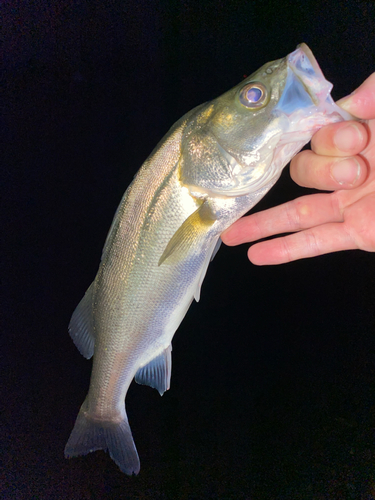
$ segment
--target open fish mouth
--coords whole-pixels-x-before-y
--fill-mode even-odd
[[[283,93],[275,110],[289,116],[289,128],[283,136],[293,132],[298,127],[300,134],[302,129],[306,134],[316,131],[324,125],[332,122],[352,119],[351,115],[336,104],[330,94],[333,86],[330,82],[326,80],[312,52],[304,42],[298,46],[296,50],[287,56],[287,77]],[[286,142],[284,138],[281,142]]]
[[[304,43],[298,45],[296,50],[287,56],[288,68],[299,79],[305,90],[310,96],[315,105],[318,105],[323,102],[328,98],[333,102],[330,95],[333,85],[325,79],[324,75],[312,52],[306,44]],[[287,89],[285,87],[284,94]]]
[[[283,93],[274,111],[287,115],[289,122],[288,129],[280,137],[273,156],[273,164],[277,169],[287,154],[293,155],[307,143],[318,129],[330,123],[353,119],[352,115],[341,108],[336,104],[331,96],[332,84],[325,77],[311,50],[306,44],[302,42],[296,50],[287,56],[288,73]]]

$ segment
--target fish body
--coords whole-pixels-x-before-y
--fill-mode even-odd
[[[106,240],[98,273],[73,315],[69,327],[71,337],[82,354],[87,358],[94,356],[89,392],[82,406],[65,449],[66,457],[85,454],[98,449],[106,450],[124,473],[139,473],[139,460],[125,411],[125,396],[132,380],[155,387],[161,394],[169,388],[171,372],[171,340],[194,298],[199,301],[201,285],[211,258],[217,250],[222,232],[257,203],[278,179],[283,168],[321,126],[351,117],[337,107],[330,96],[331,85],[324,77],[308,47],[303,44],[287,57],[267,64],[221,97],[192,109],[175,124],[144,163],[121,201]]]

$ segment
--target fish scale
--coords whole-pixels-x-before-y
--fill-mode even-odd
[[[107,450],[120,469],[127,474],[139,473],[140,464],[125,410],[125,396],[132,380],[156,388],[161,394],[170,387],[172,338],[194,298],[199,300],[201,286],[210,261],[217,250],[221,233],[256,204],[277,181],[283,168],[320,127],[326,124],[352,118],[335,104],[330,96],[331,84],[327,82],[309,48],[304,43],[287,57],[268,63],[238,85],[213,101],[199,106],[188,113],[175,124],[145,162],[124,195],[107,236],[97,276],[73,314],[69,327],[71,337],[82,354],[87,358],[94,356],[89,392],[81,408],[65,449],[66,457],[81,455],[100,449]]]

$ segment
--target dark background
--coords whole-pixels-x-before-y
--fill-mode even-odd
[[[141,472],[135,479],[123,475],[108,455],[100,451],[78,459],[64,460],[63,450],[89,385],[91,363],[80,356],[67,333],[69,317],[95,275],[105,237],[120,198],[143,161],[172,124],[189,109],[224,92],[266,62],[289,54],[302,40],[311,47],[327,78],[334,83],[333,98],[340,98],[354,90],[375,69],[375,10],[373,1],[231,1],[44,1],[3,3],[5,35],[2,58],[5,68],[4,119],[1,134],[5,149],[1,168],[3,237],[0,369],[1,498],[30,499],[302,499],[375,499],[374,444],[375,410],[375,256],[358,251],[344,252],[273,267],[255,267],[247,261],[246,247],[222,248],[209,269],[199,304],[194,303],[174,338],[172,387],[162,398],[151,388],[132,384],[126,400],[129,419],[141,461]],[[255,210],[275,205],[309,192],[293,184],[286,169],[281,179]]]

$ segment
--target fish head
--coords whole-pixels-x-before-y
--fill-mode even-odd
[[[196,194],[203,193],[210,196],[241,196],[257,191],[275,182],[280,175],[283,168],[300,149],[311,139],[312,135],[324,125],[353,118],[350,114],[338,107],[331,97],[332,84],[326,80],[316,60],[308,46],[302,43],[294,52],[283,58],[266,64],[235,87],[216,99],[196,109],[186,128],[182,143],[183,157],[181,164],[181,180]]]

